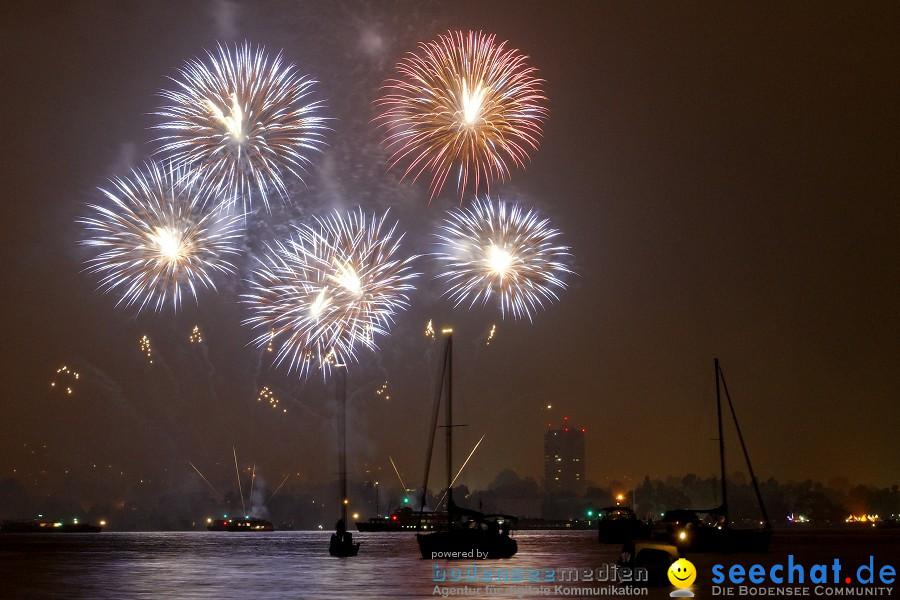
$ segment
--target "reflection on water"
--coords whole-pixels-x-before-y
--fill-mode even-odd
[[[331,558],[327,551],[329,532],[226,533],[220,532],[169,532],[161,533],[136,533],[0,535],[0,596],[8,598],[252,598],[376,599],[432,597],[434,564],[447,568],[468,566],[468,561],[422,561],[413,534],[368,533],[353,536],[363,543],[359,556],[351,559]],[[699,572],[693,589],[698,597],[711,597],[710,575],[712,564],[775,564],[793,553],[796,562],[831,562],[838,557],[846,566],[863,564],[873,554],[877,563],[900,567],[900,533],[889,531],[863,535],[854,532],[783,534],[774,536],[772,552],[764,555],[689,555]],[[486,566],[546,569],[597,569],[618,559],[619,546],[597,544],[595,531],[547,532],[530,531],[518,533],[519,553],[512,559],[480,563]],[[650,588],[648,598],[668,598],[672,588]],[[590,586],[609,586],[609,582],[592,582]],[[492,595],[497,599],[517,596]]]

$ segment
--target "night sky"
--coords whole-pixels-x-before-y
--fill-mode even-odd
[[[789,480],[846,478],[882,486],[898,482],[900,250],[898,80],[900,9],[890,2],[851,3],[439,2],[91,2],[5,2],[2,9],[3,130],[1,167],[3,212],[0,479],[12,477],[56,489],[68,469],[89,483],[83,494],[117,493],[119,487],[165,472],[173,484],[197,480],[188,460],[219,480],[228,476],[232,450],[272,482],[293,471],[303,480],[320,481],[334,476],[334,388],[316,375],[301,382],[252,347],[239,298],[253,253],[294,224],[335,208],[390,209],[406,235],[405,252],[427,254],[443,212],[459,202],[451,184],[429,205],[427,181],[399,182],[378,142],[373,101],[403,54],[451,29],[484,30],[522,51],[544,80],[549,112],[541,145],[527,166],[491,192],[536,208],[558,228],[572,251],[570,286],[531,323],[501,318],[496,306],[457,310],[441,297],[432,262],[420,258],[418,288],[377,355],[363,350],[349,376],[351,477],[392,479],[389,454],[410,485],[420,483],[439,347],[423,335],[426,321],[454,326],[458,401],[458,461],[486,433],[464,479],[470,487],[485,487],[504,467],[540,479],[543,466],[543,433],[563,420],[587,429],[587,477],[598,484],[716,471],[714,356],[720,357],[758,476]],[[77,221],[107,181],[152,157],[160,96],[182,63],[217,45],[245,41],[264,45],[318,80],[314,98],[326,101],[328,147],[302,184],[292,186],[293,203],[249,218],[241,276],[217,280],[219,291],[156,314],[115,309],[116,297],[96,293]],[[62,364],[81,373],[70,397],[49,385]],[[734,435],[728,430],[729,470],[742,470]],[[256,400],[262,385],[279,397],[279,411]],[[152,341],[153,365],[138,349],[143,334]],[[203,344],[187,342],[195,324],[203,331]],[[483,341],[494,322],[498,332],[489,347]]]

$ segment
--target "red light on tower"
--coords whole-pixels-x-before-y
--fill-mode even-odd
[[[582,428],[581,431],[583,433],[585,433],[586,432],[586,428]]]

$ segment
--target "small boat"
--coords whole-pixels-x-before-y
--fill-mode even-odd
[[[511,527],[517,518],[506,515],[488,515],[456,506],[453,500],[451,471],[452,461],[452,331],[446,331],[447,335],[439,384],[437,388],[434,417],[430,434],[430,443],[427,456],[420,515],[424,515],[425,496],[441,397],[446,395],[445,410],[447,509],[447,524],[442,530],[415,534],[423,559],[492,559],[513,557],[517,551],[517,541],[510,536]]]
[[[640,539],[646,539],[650,538],[651,528],[647,523],[637,518],[633,510],[626,506],[610,506],[599,510],[600,519],[598,525],[598,542],[618,544],[631,540]]]
[[[248,516],[243,517],[238,517],[209,520],[206,528],[210,531],[247,532],[268,532],[275,531],[273,524],[269,521],[258,517]]]
[[[718,421],[718,433],[721,479],[721,504],[717,507],[703,510],[689,509],[669,510],[653,527],[653,538],[676,544],[681,551],[688,550],[698,552],[767,552],[773,531],[750,460],[718,359],[715,359],[716,396]],[[742,529],[732,527],[729,518],[721,397],[722,390],[726,397],[752,482],[763,519],[760,529]]]
[[[354,543],[352,540],[352,533],[346,530],[345,523],[342,518],[336,525],[336,531],[331,536],[329,547],[329,553],[331,556],[344,557],[352,557],[358,554],[360,543]]]
[[[445,528],[448,516],[446,512],[424,511],[420,514],[409,507],[401,507],[387,517],[373,517],[365,521],[355,521],[356,529],[361,532],[397,532],[423,530],[441,530]]]
[[[516,523],[517,518],[509,515],[495,514],[484,514],[480,512],[459,507],[451,502],[448,507],[449,525],[442,530],[416,536],[418,541],[422,558],[427,559],[443,558],[452,559],[489,559],[508,558],[517,553],[517,543],[510,535],[511,526]]]
[[[52,522],[36,520],[3,520],[0,524],[0,532],[5,533],[100,533],[105,525],[105,521],[99,524],[80,523],[76,520],[68,523],[61,521]]]

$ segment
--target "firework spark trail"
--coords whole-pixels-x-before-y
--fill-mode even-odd
[[[251,483],[248,495],[248,498],[251,502],[251,506],[252,506],[253,490],[255,484],[256,476],[256,464],[254,461],[251,476]],[[252,512],[252,507],[250,511]]]
[[[523,167],[531,150],[537,149],[541,132],[541,122],[547,115],[541,80],[531,76],[537,70],[525,64],[527,57],[512,49],[506,49],[506,42],[495,44],[495,36],[477,32],[455,31],[441,36],[435,41],[420,44],[420,54],[411,53],[396,66],[400,78],[387,81],[384,87],[387,92],[375,103],[385,110],[376,119],[385,132],[383,144],[391,153],[390,168],[404,164],[402,178],[412,176],[414,181],[426,171],[431,171],[430,194],[433,200],[455,169],[460,201],[471,181],[476,194],[482,181],[489,191],[491,180],[506,180],[510,174],[510,166]]]
[[[233,450],[236,473],[242,505],[242,515],[246,515],[246,511],[242,489],[241,479],[240,476],[240,472],[236,455],[236,450],[233,445]]]
[[[257,401],[261,403],[265,402],[271,407],[277,409],[279,408],[279,401],[272,390],[268,386],[264,386],[260,391],[257,397]],[[282,411],[284,413],[288,412],[285,407]]]
[[[249,212],[255,191],[269,210],[268,193],[274,190],[284,200],[288,199],[285,177],[289,173],[301,180],[311,163],[308,153],[322,152],[326,118],[315,116],[323,103],[306,101],[316,81],[298,74],[295,64],[284,64],[281,52],[271,59],[262,47],[254,48],[247,42],[232,49],[219,44],[217,56],[207,50],[208,65],[199,59],[189,60],[179,71],[181,79],[172,79],[179,86],[174,90],[164,90],[159,94],[171,103],[155,113],[167,120],[156,127],[164,132],[159,151],[180,165],[185,164],[200,171],[205,182],[224,198],[222,206],[230,210],[242,198],[245,211]]]
[[[195,355],[199,357],[202,361],[208,381],[208,385],[207,389],[211,396],[215,397],[215,387],[212,378],[215,375],[216,369],[209,356],[209,349],[207,341],[199,325],[195,325],[188,337],[189,344],[195,348]]]
[[[188,461],[190,465],[210,488],[217,496],[222,497],[222,496],[216,489],[200,471],[196,466],[194,466],[192,462]]]
[[[397,468],[395,463],[389,454],[389,459],[396,475],[402,486],[404,491],[404,495],[406,494],[407,488]]]
[[[486,346],[489,346],[494,338],[496,333],[497,328],[496,324],[493,324],[487,335],[487,337],[485,343]]]
[[[388,334],[396,311],[408,307],[407,292],[413,289],[411,280],[419,275],[410,271],[413,258],[396,258],[403,235],[395,235],[396,224],[386,225],[387,214],[369,217],[361,210],[344,215],[337,211],[327,218],[316,218],[314,224],[295,227],[295,235],[283,243],[278,242],[259,259],[250,293],[243,295],[243,301],[253,313],[244,323],[263,331],[252,342],[261,348],[273,341],[276,348],[275,364],[287,361],[290,369],[305,374],[314,365],[320,367],[326,375],[333,364],[347,364],[355,358],[357,344],[375,350],[375,337]]]
[[[75,388],[75,384],[80,378],[80,374],[65,364],[56,370],[55,375],[50,384],[51,388],[64,390],[66,395],[72,395]]]
[[[456,475],[452,480],[448,487],[448,491],[452,487],[465,468],[467,464],[474,454],[480,444],[487,434],[484,434],[475,445],[462,465]],[[437,506],[440,506],[447,494],[447,490],[445,490],[444,493],[438,501]]]
[[[88,237],[80,242],[98,253],[86,262],[86,271],[100,276],[99,288],[104,293],[116,292],[122,295],[116,306],[137,306],[137,313],[152,304],[158,312],[170,299],[176,312],[186,288],[197,301],[198,287],[217,289],[212,276],[217,273],[232,274],[237,270],[227,257],[239,254],[236,244],[242,233],[242,217],[223,215],[214,211],[211,196],[199,186],[195,177],[170,165],[166,168],[150,162],[143,171],[134,171],[129,179],[112,178],[110,190],[101,189],[111,206],[89,205],[93,216],[78,219]]]
[[[149,360],[149,364],[153,364],[153,356],[151,343],[149,338],[147,335],[143,335],[139,341],[139,346],[140,352]]]
[[[567,285],[560,279],[563,274],[572,272],[564,261],[570,256],[568,247],[553,244],[560,231],[550,227],[548,220],[540,218],[535,210],[524,211],[519,205],[493,201],[487,197],[473,201],[471,208],[451,210],[436,236],[439,240],[439,249],[433,255],[443,268],[437,277],[445,280],[448,287],[444,294],[457,306],[468,301],[470,307],[479,302],[486,304],[493,295],[498,298],[502,317],[509,313],[514,318],[533,318],[533,313],[545,303],[559,300],[553,288],[562,289]]]
[[[290,476],[290,472],[282,481],[272,494],[271,494],[269,498],[265,503],[267,504],[278,492]]]
[[[203,340],[202,333],[199,327],[199,325],[195,325],[188,337],[189,343],[194,344],[202,344]]]

